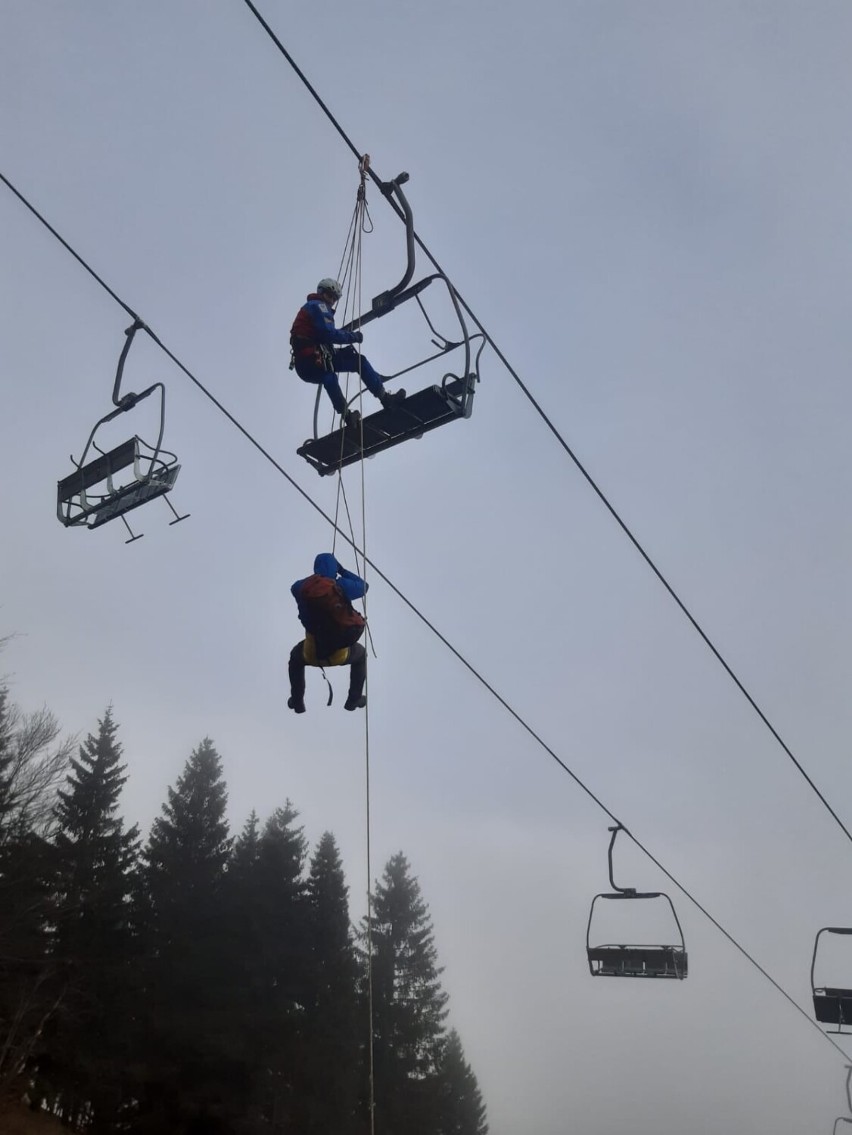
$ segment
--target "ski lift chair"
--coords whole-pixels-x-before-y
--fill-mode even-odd
[[[852,1030],[852,988],[830,987],[826,986],[818,987],[815,980],[815,974],[820,938],[823,934],[852,935],[852,928],[840,927],[824,927],[818,931],[815,939],[811,970],[811,982],[815,1017],[817,1021],[823,1024],[836,1025],[836,1029],[827,1029],[828,1032],[841,1033]]]
[[[847,1064],[846,1090],[847,1106],[851,1114],[852,1112],[852,1073],[852,1065]],[[852,1126],[852,1118],[848,1117],[838,1117],[835,1121],[833,1126],[832,1135],[838,1135],[841,1131],[841,1125],[845,1124]]]
[[[322,390],[318,388],[314,416],[314,436],[296,450],[323,476],[408,440],[420,437],[439,426],[471,417],[480,356],[486,343],[482,332],[470,334],[456,292],[444,273],[436,272],[410,285],[415,268],[415,241],[412,210],[400,186],[409,179],[404,172],[390,182],[382,184],[382,190],[405,220],[406,230],[407,269],[399,283],[373,299],[371,309],[343,326],[347,330],[355,330],[390,313],[407,301],[415,300],[431,332],[436,352],[388,377],[397,378],[458,349],[464,351],[460,374],[446,373],[440,384],[431,385],[406,397],[401,403],[365,416],[357,429],[336,429],[324,436],[319,435],[318,416]],[[440,281],[446,289],[458,322],[460,338],[450,339],[436,330],[420,297],[429,286]],[[479,340],[474,353],[473,344]]]
[[[688,973],[688,959],[682,929],[671,899],[664,892],[638,892],[635,888],[620,888],[614,883],[612,855],[617,833],[624,828],[620,824],[608,829],[612,834],[608,851],[609,877],[613,892],[597,894],[592,901],[587,928],[586,944],[588,964],[592,976],[685,979]],[[594,942],[592,935],[596,904],[601,900],[609,900],[633,902],[661,900],[668,904],[679,938],[679,943],[665,945]]]
[[[144,324],[138,320],[125,333],[127,337],[118,363],[112,399],[116,408],[101,418],[92,429],[79,462],[71,457],[75,470],[57,483],[57,517],[65,527],[85,525],[92,530],[120,516],[130,535],[127,544],[142,537],[134,534],[124,515],[157,497],[166,497],[175,484],[180,468],[175,455],[162,449],[165,418],[165,386],[158,382],[139,393],[128,393],[120,397],[120,388],[125,362],[135,334]],[[101,426],[128,411],[158,389],[160,393],[160,426],[156,445],[152,447],[136,435],[108,451],[102,450],[94,439]],[[179,515],[167,498],[166,503],[174,516],[173,524],[188,517]],[[91,450],[99,455],[87,461]]]

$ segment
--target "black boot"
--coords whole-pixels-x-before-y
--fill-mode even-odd
[[[342,427],[351,431],[357,431],[361,422],[361,414],[356,410],[346,410],[342,415]]]
[[[349,712],[366,706],[367,699],[363,692],[366,679],[366,650],[359,642],[350,647],[350,682],[348,694],[344,707]]]
[[[406,392],[403,388],[394,392],[390,392],[385,390],[378,396],[381,403],[386,410],[400,405],[406,398]]]
[[[306,708],[303,697],[298,697],[292,696],[288,698],[288,707],[294,710],[298,714],[306,712]]]

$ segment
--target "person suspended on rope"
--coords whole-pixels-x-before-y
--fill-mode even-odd
[[[350,666],[350,686],[344,709],[352,711],[367,705],[363,690],[366,678],[366,649],[357,641],[362,635],[366,625],[365,617],[353,609],[352,601],[364,597],[369,585],[354,573],[342,567],[331,552],[316,555],[313,574],[292,584],[291,591],[298,605],[299,618],[306,630],[305,638],[293,647],[289,660],[289,675],[291,690],[288,706],[297,713],[305,713],[305,666]]]
[[[360,373],[366,387],[387,408],[405,400],[405,390],[399,390],[392,393],[384,389],[385,378],[377,373],[365,356],[358,354],[353,345],[363,342],[363,332],[336,328],[334,321],[334,309],[342,293],[342,286],[335,278],[323,278],[298,312],[291,329],[292,366],[303,381],[324,387],[336,411],[341,414],[345,425],[356,426],[360,415],[348,409],[338,378],[339,373]]]

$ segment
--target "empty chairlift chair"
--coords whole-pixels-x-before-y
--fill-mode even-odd
[[[838,1026],[825,1031],[840,1033],[852,1031],[852,988],[833,986],[817,986],[816,981],[817,960],[820,949],[820,939],[823,934],[846,936],[852,936],[852,928],[840,927],[826,927],[819,930],[815,939],[811,970],[811,980],[815,1017],[819,1023]]]
[[[180,468],[175,455],[162,449],[165,420],[165,389],[162,383],[156,383],[139,393],[119,394],[125,362],[135,334],[144,324],[137,320],[125,333],[127,337],[118,362],[112,398],[115,409],[101,418],[92,429],[79,462],[71,458],[76,470],[57,483],[57,516],[64,526],[86,525],[91,530],[120,517],[130,535],[128,543],[142,536],[133,533],[124,515],[157,497],[166,497],[175,484]],[[157,390],[160,395],[159,431],[156,444],[152,447],[136,435],[107,451],[101,449],[95,439],[101,426],[130,410]],[[166,502],[174,517],[170,525],[183,519],[166,498]]]
[[[608,851],[609,877],[613,892],[597,894],[592,901],[587,928],[587,955],[590,972],[594,976],[685,979],[688,972],[688,961],[682,929],[671,899],[664,892],[640,892],[633,888],[621,888],[615,884],[613,876],[613,848],[618,832],[623,829],[621,824],[608,828],[612,833]],[[635,944],[600,942],[593,935],[596,929],[595,907],[602,900],[666,904],[671,913],[672,928],[676,930],[679,941],[673,944]]]
[[[461,351],[459,373],[445,373],[440,384],[431,385],[411,394],[400,404],[365,416],[358,430],[335,429],[329,435],[319,436],[318,417],[321,393],[318,389],[314,419],[314,435],[297,450],[322,476],[408,440],[420,437],[439,426],[471,417],[480,356],[486,343],[482,332],[470,333],[456,292],[444,274],[436,272],[411,285],[415,267],[415,241],[412,210],[401,188],[408,179],[408,173],[402,173],[392,181],[382,184],[382,190],[402,216],[406,226],[407,268],[399,283],[373,299],[370,310],[344,325],[345,330],[354,330],[389,314],[408,300],[416,302],[431,333],[436,352],[388,377],[394,379],[455,351]],[[432,284],[444,287],[458,323],[457,338],[451,340],[436,330],[420,295]]]

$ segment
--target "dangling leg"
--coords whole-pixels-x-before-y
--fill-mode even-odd
[[[383,384],[386,380],[378,374],[364,355],[360,355],[360,367],[358,354],[353,347],[345,347],[334,350],[334,365],[337,372],[359,373],[367,389],[382,402],[383,406],[388,407],[401,402],[406,397],[404,389],[392,393],[386,391]]]
[[[348,696],[344,708],[351,711],[366,706],[367,697],[363,695],[363,690],[366,679],[366,670],[367,654],[363,645],[357,643],[350,648],[350,683]]]
[[[305,685],[304,641],[300,641],[291,651],[288,665],[291,694],[287,705],[297,713],[304,713],[306,708],[304,703]]]

